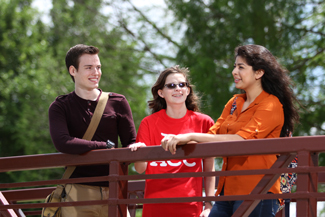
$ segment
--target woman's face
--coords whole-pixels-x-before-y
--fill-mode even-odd
[[[184,104],[186,100],[186,99],[190,92],[190,88],[186,86],[186,79],[184,75],[180,73],[173,73],[169,75],[168,75],[165,82],[165,86],[162,89],[158,90],[158,92],[159,96],[165,99],[167,106],[174,104]]]
[[[263,76],[264,72],[262,71],[254,71],[252,67],[253,66],[248,65],[245,59],[237,55],[236,59],[232,73],[234,80],[236,88],[241,89],[246,91],[246,92],[254,88],[258,85],[261,85],[261,79],[259,79]]]

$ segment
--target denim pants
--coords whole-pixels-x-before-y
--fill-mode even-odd
[[[233,214],[241,204],[243,200],[239,201],[216,201],[210,212],[209,217],[231,217]],[[249,216],[250,217],[275,217],[277,211],[279,206],[279,203],[277,199],[273,199],[271,200],[261,200],[260,202],[252,212]]]

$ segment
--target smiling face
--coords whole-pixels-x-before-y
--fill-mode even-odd
[[[76,88],[90,91],[95,89],[98,88],[102,72],[101,71],[101,64],[99,58],[97,54],[83,54],[79,59],[79,65],[78,70],[73,66],[71,65],[69,69],[70,74],[74,77],[75,83]]]
[[[178,85],[175,86],[177,87],[173,89],[169,89],[169,88],[165,86],[161,89],[157,90],[160,97],[165,99],[167,106],[167,107],[171,105],[177,105],[177,104],[181,105],[185,105],[185,103],[186,99],[190,92],[190,88],[186,86],[185,87],[181,87]],[[172,73],[166,77],[165,85],[168,84],[174,83],[175,84],[179,84],[187,81],[184,75],[180,73]]]
[[[261,86],[261,78],[265,72],[261,70],[255,71],[253,70],[252,66],[248,65],[246,61],[243,57],[237,55],[236,59],[232,73],[234,80],[236,88],[241,89],[247,91],[255,89],[257,87]]]

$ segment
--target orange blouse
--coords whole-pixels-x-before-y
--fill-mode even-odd
[[[246,139],[279,138],[284,121],[284,113],[282,105],[276,96],[266,93],[268,92],[263,91],[249,106],[247,109],[241,112],[244,103],[246,99],[246,94],[238,94],[229,100],[217,122],[211,127],[208,133],[213,134],[236,134]],[[242,156],[224,157],[222,169],[224,171],[254,169],[263,169],[270,168],[277,159],[276,155],[256,155],[252,156]],[[248,175],[246,176],[238,176],[220,177],[216,195],[219,195],[223,187],[224,189],[224,195],[245,195],[250,193],[258,183],[262,179],[263,175]],[[280,177],[277,182],[273,185],[269,191],[273,193],[281,193],[280,188]],[[233,102],[236,97],[237,108],[231,116],[230,112]]]

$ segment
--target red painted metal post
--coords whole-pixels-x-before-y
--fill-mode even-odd
[[[316,217],[317,215],[316,207],[311,207],[310,200],[311,199],[305,198],[298,198],[297,201],[297,209],[296,214],[297,212],[297,217]],[[308,173],[300,173],[298,174],[297,185],[297,193],[307,193],[309,192],[310,184],[311,184],[310,179],[310,174]],[[298,164],[298,168],[301,167],[305,167],[305,168],[310,166],[311,159],[310,154],[308,151],[299,151],[298,154],[299,163]]]
[[[123,163],[119,163],[118,161],[113,161],[111,162],[110,163],[110,177],[116,177],[116,180],[110,181],[109,188],[109,200],[115,203],[110,203],[109,206],[109,212],[110,216],[117,217],[126,217],[127,215],[127,206],[126,204],[122,204],[118,205],[117,203],[118,199],[126,199],[127,197],[127,181],[118,181],[117,178],[120,175],[127,175],[128,171],[128,169],[127,165]]]
[[[109,199],[111,202],[114,200],[117,202],[118,198],[118,184],[117,180],[115,180],[109,182]],[[110,172],[109,176],[112,177],[117,177],[119,173],[119,162],[115,161],[111,161],[113,162],[110,162]],[[109,211],[109,214],[113,217],[118,217],[118,207],[117,203],[113,203],[110,203],[108,207]]]
[[[316,172],[311,172],[310,175],[309,192],[313,193],[317,193],[318,191],[318,173]],[[310,208],[309,210],[310,216],[317,216],[317,198],[311,197],[313,198],[309,198]],[[309,165],[312,167],[318,167],[318,153],[310,153],[310,161]],[[299,158],[298,161],[299,163]]]
[[[127,199],[128,191],[128,181],[126,180],[122,181],[120,181],[118,182],[119,186],[119,199]],[[119,168],[119,175],[128,175],[128,164],[126,163],[119,163],[120,167]],[[127,217],[127,209],[128,205],[126,204],[120,204],[119,207],[119,216],[122,217]]]

